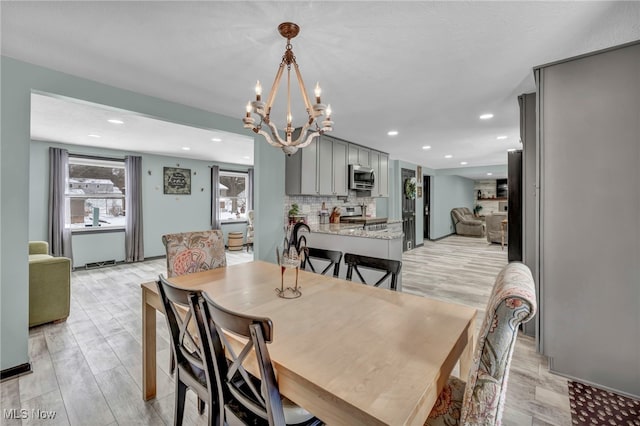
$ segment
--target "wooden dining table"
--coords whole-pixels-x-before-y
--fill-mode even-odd
[[[204,291],[219,304],[231,310],[272,318],[275,335],[268,349],[276,369],[280,393],[330,425],[423,425],[455,365],[459,360],[461,376],[465,379],[472,360],[476,310],[465,306],[369,286],[300,270],[299,280],[302,296],[296,299],[284,299],[277,296],[275,289],[280,288],[281,274],[279,265],[259,261],[247,263],[171,278],[172,283],[181,287]],[[156,282],[142,283],[143,355],[143,398],[147,400],[156,397],[156,311],[162,312]],[[287,272],[285,279],[293,279],[294,273]]]

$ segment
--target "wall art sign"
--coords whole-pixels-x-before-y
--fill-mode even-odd
[[[163,178],[164,176],[164,194],[170,194],[191,195],[191,170],[189,169],[172,167],[164,167]]]

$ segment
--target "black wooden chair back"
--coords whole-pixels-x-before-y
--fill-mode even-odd
[[[173,351],[176,360],[175,389],[175,398],[174,425],[181,425],[183,420],[186,392],[188,388],[193,390],[198,396],[198,409],[201,415],[204,410],[203,402],[209,405],[209,424],[214,424],[218,401],[215,383],[215,371],[203,317],[199,303],[200,291],[183,289],[175,286],[166,280],[164,276],[160,275],[157,284],[166,319]]]
[[[214,354],[216,372],[221,400],[220,405],[222,410],[226,407],[247,424],[262,423],[266,420],[269,425],[285,425],[285,419],[282,403],[275,375],[266,343],[271,342],[273,325],[270,319],[251,316],[233,312],[218,305],[205,294],[200,301],[201,309],[207,318],[206,324],[210,339],[211,350]],[[243,349],[238,353],[228,343],[225,332],[249,339]],[[243,362],[250,356],[255,356],[261,377],[257,378],[250,375],[243,366]]]
[[[317,272],[312,262],[312,259],[320,259],[329,261],[328,265],[319,273],[325,275],[333,266],[333,276],[338,278],[339,274],[340,265],[343,254],[341,251],[330,250],[307,247],[307,252],[304,260],[301,266],[304,270],[308,266],[313,273]]]
[[[350,253],[346,253],[344,256],[345,263],[347,264],[346,280],[352,281],[354,270],[360,281],[365,284],[370,284],[365,281],[359,269],[360,267],[365,268],[372,269],[384,272],[384,275],[376,282],[371,285],[378,287],[390,276],[390,289],[396,291],[397,281],[397,277],[400,273],[402,265],[402,261],[359,255]]]
[[[322,424],[318,419],[291,402],[281,397],[267,345],[273,341],[273,324],[269,318],[259,317],[233,312],[217,304],[204,293],[200,300],[201,311],[205,316],[205,322],[215,363],[219,400],[220,418],[224,420],[225,408],[244,424],[255,425],[283,426],[287,424],[314,426]],[[241,350],[235,350],[229,343],[225,333],[236,335],[248,341]],[[248,358],[250,363],[255,360],[260,377],[255,377],[245,370],[243,364]]]

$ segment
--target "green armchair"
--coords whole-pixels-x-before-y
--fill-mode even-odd
[[[29,327],[35,326],[54,321],[64,321],[69,316],[70,305],[71,259],[63,257],[54,257],[50,255],[48,242],[42,241],[31,241],[29,245]]]

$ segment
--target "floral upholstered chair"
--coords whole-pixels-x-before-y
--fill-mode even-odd
[[[162,240],[166,248],[167,264],[167,273],[168,277],[172,277],[226,266],[226,259],[223,233],[219,230],[208,230],[192,232],[162,235]]]
[[[221,230],[207,230],[200,231],[162,235],[162,241],[166,248],[167,268],[167,275],[169,278],[195,272],[199,272],[226,266],[226,258],[224,240],[223,234]],[[170,357],[170,371],[173,375],[175,368],[175,356],[172,350]],[[203,409],[200,399],[198,404],[199,410]]]
[[[494,285],[478,340],[473,359],[473,364],[466,383],[458,378],[451,377],[438,398],[425,424],[430,426],[477,425],[500,425],[502,414],[504,408],[509,369],[519,325],[530,320],[536,312],[536,299],[534,283],[530,270],[524,264],[515,262],[507,265],[499,274]]]

